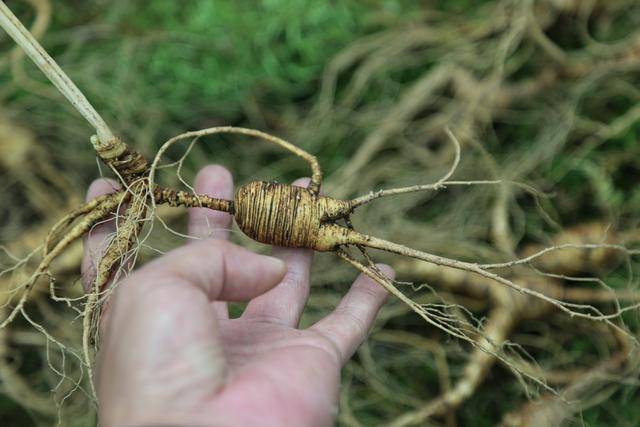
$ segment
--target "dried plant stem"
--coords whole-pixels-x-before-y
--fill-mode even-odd
[[[77,110],[95,129],[100,140],[108,141],[116,138],[106,123],[89,102],[84,95],[51,57],[11,11],[4,2],[0,0],[0,25],[25,52],[46,76]]]
[[[2,0],[0,0],[0,24],[5,30],[25,52],[45,75],[76,109],[95,129],[96,133],[90,140],[97,154],[103,162],[113,169],[123,182],[131,182],[148,172],[148,166],[145,158],[137,151],[129,148],[125,142],[116,137],[104,120],[80,90],[26,28],[22,24]]]

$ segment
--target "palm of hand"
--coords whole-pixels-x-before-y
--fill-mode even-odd
[[[278,324],[234,318],[221,324],[222,342],[229,365],[230,381],[215,406],[226,407],[238,417],[229,425],[259,425],[263,415],[268,413],[274,425],[329,425],[336,411],[339,376],[342,361],[333,343],[327,338],[314,330],[301,330]]]
[[[302,250],[274,249],[274,255],[287,263],[286,276],[282,263],[257,255],[224,241],[227,233],[218,231],[215,236],[222,239],[189,244],[141,268],[116,289],[102,322],[103,336],[98,365],[98,392],[102,425],[148,425],[152,424],[227,425],[330,425],[336,412],[340,368],[365,337],[376,313],[387,295],[379,286],[360,276],[335,311],[308,329],[298,329],[297,325],[309,292],[309,269],[312,253]],[[232,185],[228,172],[218,166],[203,169],[196,182],[196,191],[218,197],[231,197]],[[189,234],[205,238],[212,229],[229,229],[229,215],[202,209],[191,209]],[[241,318],[229,319],[225,300],[251,300]],[[103,249],[107,225],[95,231],[88,241],[89,256]],[[93,188],[93,196],[105,191],[103,182]],[[88,259],[84,271],[92,271]]]

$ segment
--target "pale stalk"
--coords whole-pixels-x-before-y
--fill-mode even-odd
[[[69,101],[74,107],[95,129],[99,140],[104,143],[116,139],[106,123],[79,89],[32,35],[11,11],[2,0],[0,0],[0,25],[9,35],[24,51],[36,65],[55,86]]]

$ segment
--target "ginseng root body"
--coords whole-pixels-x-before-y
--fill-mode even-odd
[[[334,221],[347,217],[352,211],[351,202],[318,195],[311,189],[273,182],[253,181],[238,188],[235,195],[234,206],[234,217],[239,228],[249,237],[260,242],[285,247],[306,248],[321,251],[330,251],[341,245],[348,243],[350,229],[336,225]]]

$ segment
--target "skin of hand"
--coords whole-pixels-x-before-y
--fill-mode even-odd
[[[341,368],[365,338],[387,294],[383,288],[364,276],[359,276],[334,311],[307,329],[298,329],[298,323],[309,294],[309,273],[313,251],[273,248],[272,256],[259,255],[227,241],[232,219],[228,214],[195,207],[189,212],[189,233],[195,239],[141,267],[119,283],[103,310],[101,321],[101,342],[96,365],[100,425],[105,426],[199,425],[208,426],[324,426],[333,424],[336,414]],[[207,166],[197,175],[195,192],[221,198],[233,199],[233,184],[230,172],[219,166]],[[90,283],[96,264],[116,226],[112,220],[95,228],[86,239],[83,275],[86,284]],[[114,191],[114,181],[98,180],[89,188],[88,199]],[[229,318],[226,301],[250,301],[240,318]],[[394,274],[388,266],[380,265],[386,275]],[[306,185],[300,179],[294,185]]]

